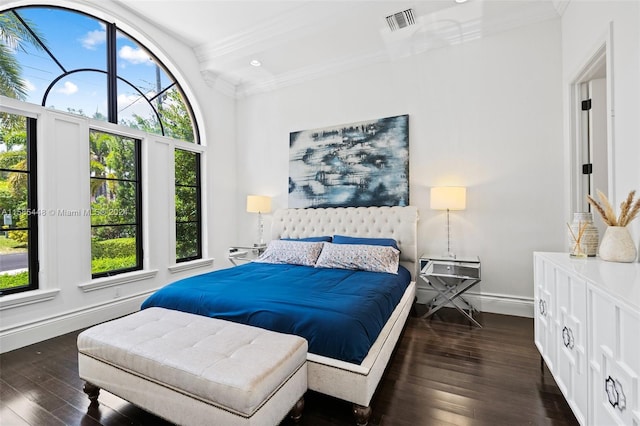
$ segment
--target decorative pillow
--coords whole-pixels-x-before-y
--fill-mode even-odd
[[[269,242],[265,251],[255,262],[279,264],[289,264],[309,266],[314,266],[322,249],[324,242],[310,242],[296,241],[274,240]]]
[[[286,241],[294,241],[313,242],[329,242],[333,241],[331,236],[311,236],[313,237],[295,238],[281,238],[281,240]]]
[[[359,237],[355,237],[339,235],[334,235],[332,242],[335,244],[357,244],[366,245],[389,246],[399,250],[396,240],[391,238],[377,238]]]
[[[325,243],[320,255],[316,262],[315,266],[319,268],[329,268],[350,269],[397,274],[399,265],[399,250],[389,246],[353,244],[339,244]]]

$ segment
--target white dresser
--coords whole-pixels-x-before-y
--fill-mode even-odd
[[[581,424],[598,426],[619,425],[640,426],[640,263],[622,263],[606,262],[596,258],[579,259],[571,258],[568,253],[556,253],[536,252],[534,256],[535,344],[578,420]]]

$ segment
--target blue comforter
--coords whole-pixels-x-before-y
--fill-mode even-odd
[[[309,352],[353,363],[360,364],[401,298],[410,282],[410,272],[401,266],[398,275],[391,274],[339,269],[326,269],[303,266],[257,263],[248,264],[212,272],[180,280],[164,287],[152,295],[143,303],[142,308],[161,307],[247,324],[280,332],[302,336],[309,342]]]

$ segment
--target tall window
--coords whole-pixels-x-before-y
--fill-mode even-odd
[[[176,261],[181,262],[201,258],[202,254],[201,229],[201,207],[200,154],[180,149],[175,149],[175,191],[176,225]]]
[[[38,266],[37,245],[38,213],[36,195],[36,120],[34,119],[12,114],[0,113],[0,222],[2,226],[0,230],[0,295],[38,288]]]
[[[0,14],[0,33],[15,32],[10,50],[0,49],[0,62],[5,64],[4,59],[12,60],[12,68],[20,73],[12,80],[13,90],[1,94],[50,107],[187,141],[199,143],[198,132],[191,108],[174,78],[157,58],[135,40],[112,23],[78,12],[56,7],[28,6],[13,9]]]
[[[165,65],[147,49],[113,22],[104,21],[84,13],[61,7],[34,5],[0,11],[0,95],[152,133],[159,134],[181,141],[200,144],[199,135],[192,109],[181,87]],[[141,140],[98,131],[90,131],[91,231],[92,277],[101,277],[142,268]],[[0,293],[3,283],[11,281],[14,291],[37,288],[37,213],[35,200],[35,133],[22,144],[30,149],[23,159],[31,165],[21,169],[20,161],[10,163],[20,150],[13,139],[5,139],[5,121],[0,132],[3,137],[0,146],[0,211],[12,210],[0,218]],[[183,261],[202,257],[201,218],[200,154],[178,149],[176,156],[176,260]],[[11,278],[6,278],[10,269],[7,256],[19,253],[21,258],[27,257],[28,266],[22,267],[19,275],[11,265]],[[29,181],[28,186],[17,188],[29,193],[20,200],[12,192],[13,180]],[[27,136],[35,121],[23,117],[24,132]],[[17,246],[7,247],[11,238]],[[9,194],[13,204],[8,204]]]
[[[90,134],[90,163],[91,217],[92,237],[91,244],[92,266],[92,277],[108,276],[129,271],[142,269],[141,185],[140,180],[140,140],[92,130]]]

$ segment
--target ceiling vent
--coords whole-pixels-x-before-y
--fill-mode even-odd
[[[385,18],[391,31],[395,31],[415,24],[414,14],[412,9],[409,9],[390,15]]]

